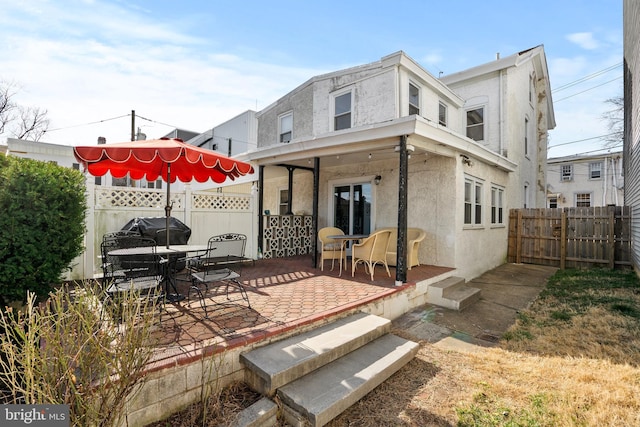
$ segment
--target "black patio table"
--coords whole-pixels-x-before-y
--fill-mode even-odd
[[[193,253],[206,252],[208,249],[208,245],[202,245],[186,244],[184,245],[171,245],[170,247],[162,246],[151,246],[124,248],[111,251],[107,254],[118,256],[125,256],[148,255],[154,253],[160,255],[166,255],[169,257],[182,253]],[[172,276],[172,269],[167,265],[167,271],[164,278],[165,286],[166,299],[171,302],[178,302],[184,300],[185,296],[178,293],[175,282],[176,278]]]

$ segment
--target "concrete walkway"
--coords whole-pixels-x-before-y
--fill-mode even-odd
[[[481,299],[469,307],[461,311],[457,311],[430,305],[420,307],[395,320],[394,327],[406,331],[417,339],[426,341],[442,347],[473,352],[478,346],[485,347],[495,346],[500,338],[515,321],[518,312],[528,307],[546,285],[548,278],[556,272],[558,268],[525,264],[504,264],[467,283],[468,286],[482,289]]]

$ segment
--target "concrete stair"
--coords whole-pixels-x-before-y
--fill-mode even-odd
[[[391,322],[384,318],[363,313],[358,313],[305,333],[255,349],[240,356],[241,363],[245,366],[245,379],[252,388],[268,396],[277,395],[283,406],[283,411],[286,421],[293,426],[323,426],[380,384],[412,359],[418,351],[418,344],[390,334]]]
[[[428,286],[427,291],[427,302],[432,304],[459,311],[471,305],[480,299],[481,293],[480,289],[467,286],[464,278],[452,276],[435,283]]]

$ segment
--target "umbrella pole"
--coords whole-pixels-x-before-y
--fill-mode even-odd
[[[166,224],[166,248],[169,249],[170,245],[170,220],[171,212],[172,208],[170,200],[170,187],[171,167],[171,163],[167,163],[167,205],[165,206]]]

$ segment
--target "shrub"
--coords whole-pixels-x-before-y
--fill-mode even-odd
[[[3,306],[12,301],[25,302],[27,291],[33,292],[40,297],[45,297],[54,285],[59,284],[63,272],[68,269],[72,260],[82,252],[85,227],[85,179],[82,173],[73,169],[61,167],[51,163],[19,158],[0,156],[0,204],[3,212],[0,216],[0,304]]]
[[[102,305],[106,298],[98,283],[85,283],[82,288],[71,290],[66,285],[54,291],[46,302],[36,305],[34,295],[30,293],[24,311],[8,310],[0,312],[0,347],[2,351],[0,361],[0,381],[1,403],[22,404],[63,404],[69,406],[70,426],[122,426],[126,404],[140,391],[146,380],[145,369],[152,355],[155,342],[152,335],[156,318],[157,308],[153,299],[141,299],[136,292],[124,293],[122,302],[128,309],[120,323],[114,320],[114,305]]]

